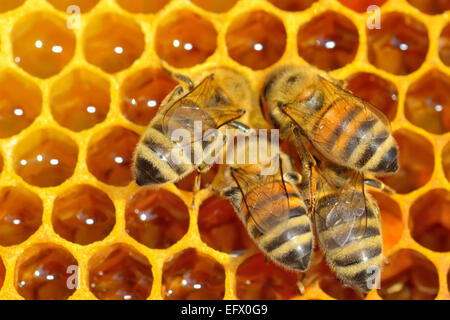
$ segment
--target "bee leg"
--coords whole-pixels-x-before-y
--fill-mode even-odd
[[[189,88],[189,91],[192,91],[194,88],[195,87],[193,82],[188,76],[178,73],[171,71],[167,63],[164,59],[161,59],[161,69],[173,78],[181,82],[183,82],[187,84]]]
[[[371,187],[378,189],[388,194],[394,194],[395,192],[394,190],[387,186],[381,181],[375,178],[365,178],[364,180],[364,184]]]
[[[268,257],[269,256],[265,256],[265,262],[266,264],[270,263],[270,261]]]
[[[383,264],[385,265],[389,265],[390,263],[390,259],[388,257],[384,257],[383,260]]]
[[[197,193],[200,189],[201,185],[201,174],[200,169],[196,169],[196,173],[194,181],[194,186],[192,199],[191,206],[192,211],[195,207],[195,197]]]
[[[303,280],[304,280],[306,276],[305,273],[302,273],[301,276],[301,280],[300,278],[297,282],[297,287],[299,291],[299,293],[302,297],[305,293],[305,289],[306,291],[304,284],[303,285]]]

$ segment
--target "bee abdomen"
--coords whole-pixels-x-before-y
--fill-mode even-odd
[[[286,223],[282,223],[264,234],[258,240],[260,247],[277,263],[287,268],[298,271],[304,271],[308,269],[310,263],[313,246],[313,236],[310,218],[305,214],[288,219],[290,220]]]
[[[330,263],[335,271],[338,278],[346,284],[358,289],[363,292],[369,292],[372,288],[373,281],[372,277],[380,274],[380,270],[382,261],[383,260],[381,238],[378,244],[370,247],[358,248],[352,253],[348,253],[344,248],[341,253],[335,256],[330,253]]]
[[[160,132],[153,128],[149,127],[140,141],[136,148],[134,166],[134,174],[136,183],[141,186],[148,186],[157,185],[174,182],[193,170],[193,166],[185,159],[178,159],[181,161],[178,163],[172,159],[171,151],[174,145],[173,143]]]

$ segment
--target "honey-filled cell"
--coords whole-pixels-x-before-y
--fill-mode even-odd
[[[134,195],[128,201],[125,209],[126,231],[131,237],[150,248],[159,249],[166,249],[181,239],[187,232],[189,225],[189,214],[188,209],[182,200],[172,193],[163,189],[153,189],[143,188]]]
[[[340,68],[353,61],[357,53],[359,42],[359,38],[358,31],[352,21],[346,17],[336,12],[329,11],[315,17],[300,27],[297,37],[298,54],[309,63],[321,69],[328,71]]]
[[[433,147],[429,141],[422,136],[407,129],[400,129],[394,132],[394,137],[398,143],[399,151],[398,157],[400,166],[398,171],[395,173],[381,178],[385,183],[399,193],[405,194],[415,190],[423,186],[429,181],[434,169],[434,156]]]
[[[75,50],[75,44],[76,40],[73,33],[66,25],[66,21],[54,15],[43,12],[34,12],[25,16],[15,23],[11,35],[13,58],[15,63],[30,74],[40,78],[48,78],[59,73],[72,58]]]
[[[156,13],[163,8],[166,4],[170,2],[170,0],[135,0],[131,1],[127,0],[116,0],[120,7],[132,13],[143,13],[145,14]]]
[[[333,298],[339,300],[363,300],[365,296],[357,291],[349,287],[344,286],[334,275],[330,274],[328,276],[324,276],[319,282],[320,288],[327,294]]]
[[[0,245],[5,246],[18,245],[30,237],[41,226],[42,222],[43,207],[42,200],[34,193],[22,187],[16,187],[8,186],[0,189]]]
[[[134,73],[124,80],[120,90],[121,102],[120,107],[123,115],[129,120],[140,125],[147,125],[158,111],[162,101],[173,89],[176,85],[178,83],[162,70],[148,68]]]
[[[226,33],[226,44],[229,56],[239,63],[255,70],[266,68],[278,61],[282,56],[286,47],[286,31],[282,21],[277,17],[263,10],[259,10],[242,14],[232,20]]]
[[[150,295],[153,283],[153,278],[152,267],[146,257],[128,244],[118,243],[102,249],[91,258],[88,265],[89,279],[89,287],[91,291],[98,299],[107,300],[145,300]]]
[[[39,243],[27,248],[19,257],[16,264],[15,277],[15,287],[19,294],[27,300],[61,300],[69,298],[76,290],[78,283],[77,274],[78,266],[77,262],[70,252],[61,246],[48,243]]]
[[[29,184],[41,187],[50,187],[59,185],[72,176],[76,166],[78,158],[78,148],[74,141],[68,136],[57,130],[51,129],[43,129],[36,132],[30,133],[15,146],[13,157],[15,172]]]
[[[442,61],[446,66],[450,66],[450,24],[447,24],[443,30],[441,34],[438,42],[439,48],[439,55]]]
[[[450,77],[435,68],[424,75],[410,86],[408,90],[405,102],[405,115],[408,120],[415,125],[435,134],[442,134],[450,131],[450,97],[447,95],[450,90]]]
[[[102,240],[110,233],[115,223],[115,209],[113,203],[106,193],[89,185],[77,185],[69,189],[58,195],[53,204],[52,223],[55,232],[63,238],[67,240],[78,244],[85,245]]]
[[[436,297],[439,289],[439,282],[437,270],[433,264],[422,254],[410,249],[403,249],[388,257],[388,264],[384,265],[381,274],[381,286],[377,293],[385,300],[431,300]]]
[[[145,37],[140,25],[133,20],[115,13],[107,13],[89,20],[88,26],[84,29],[83,40],[83,47],[85,59],[90,63],[101,68],[104,72],[113,73],[121,71],[129,67],[140,57],[144,50],[145,44]]]
[[[162,285],[162,295],[165,300],[218,300],[223,299],[225,291],[225,272],[223,266],[209,256],[199,252],[196,249],[190,248],[177,253],[166,261],[163,268]]]
[[[253,243],[249,236],[243,224],[238,217],[236,212],[227,199],[223,199],[212,196],[203,202],[199,209],[198,224],[201,239],[210,247],[220,251],[228,253],[234,256],[245,254],[250,249],[254,247]]]
[[[441,157],[442,159],[442,164],[444,172],[445,175],[448,181],[450,181],[450,142],[444,146]]]
[[[178,68],[182,68],[191,67],[197,64],[203,63],[207,58],[213,54],[216,49],[217,43],[217,32],[211,22],[205,18],[195,13],[185,10],[170,13],[163,21],[158,24],[155,34],[155,49],[160,58],[164,59],[171,65]]]
[[[284,300],[292,298],[299,294],[299,290],[297,284],[298,279],[296,273],[288,271],[273,263],[265,260],[265,257],[261,252],[245,260],[238,268],[236,272],[236,294],[238,299],[245,300]]]
[[[104,78],[84,69],[77,69],[59,79],[52,87],[50,94],[50,106],[52,114],[56,121],[61,125],[71,130],[76,132],[88,129],[105,120],[109,110],[110,102],[110,83]]]
[[[383,249],[385,252],[389,250],[398,243],[403,233],[404,225],[402,218],[401,210],[397,202],[387,195],[385,193],[372,191],[371,194],[376,201],[380,210],[381,221],[382,229],[383,245]]]
[[[41,112],[42,96],[40,89],[36,84],[8,69],[0,73],[0,139],[9,137],[18,133],[30,125]]]
[[[76,11],[73,10],[80,10],[81,13],[85,13],[89,11],[95,7],[100,0],[47,0],[47,2],[51,3],[56,9],[72,14]]]
[[[338,1],[349,8],[354,10],[357,12],[362,13],[367,11],[369,7],[376,6],[380,7],[388,0],[340,0]]]
[[[350,90],[357,96],[372,104],[383,112],[391,122],[395,117],[397,112],[398,100],[398,92],[396,86],[389,81],[384,79],[377,75],[365,72],[361,72],[351,76],[347,80],[347,84],[346,89]]]
[[[300,11],[308,9],[312,4],[318,1],[319,0],[269,0],[273,5],[283,10],[288,11]]]
[[[23,4],[24,4],[26,0],[4,0],[0,2],[0,12],[4,12],[15,9],[19,7]]]
[[[128,129],[119,126],[115,126],[102,131],[101,135],[94,136],[89,143],[86,162],[89,170],[98,180],[111,185],[120,186],[124,186],[130,183],[133,179],[131,169],[132,159],[132,155],[140,137],[134,132]]]
[[[381,28],[367,29],[367,36],[368,56],[369,62],[376,67],[397,75],[407,75],[417,70],[424,62],[428,52],[429,40],[426,26],[420,21],[413,17],[402,13],[394,12],[382,15],[380,19]]]
[[[191,2],[204,9],[208,11],[214,12],[217,13],[223,13],[229,10],[235,5],[238,0],[225,0],[227,1],[221,0],[190,0]]]
[[[410,4],[418,9],[423,12],[430,15],[435,15],[440,14],[448,10],[450,10],[450,1],[446,0],[407,0]]]
[[[438,189],[427,192],[426,194],[415,200],[410,209],[409,224],[409,228],[412,236],[418,243],[427,248],[439,252],[445,252],[450,251],[450,192],[444,189]]]

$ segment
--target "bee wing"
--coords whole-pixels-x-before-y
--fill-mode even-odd
[[[208,129],[216,129],[238,118],[243,115],[244,111],[235,105],[214,79],[213,74],[207,77],[189,93],[174,103],[164,111],[162,122],[162,129],[165,135],[171,137],[176,129],[183,129],[191,132],[191,144],[195,142],[194,133],[196,123],[201,124],[201,135],[202,139],[204,134]]]
[[[319,217],[324,220],[325,227],[333,236],[334,241],[341,247],[348,243],[362,238],[366,230],[366,222],[367,214],[366,201],[362,184],[363,178],[359,172],[353,171],[351,176],[337,185],[329,181],[330,179],[326,178],[323,173],[318,174],[320,181],[317,189],[318,199],[320,199],[331,193],[336,196],[331,197],[327,205],[327,210],[322,210]]]
[[[329,117],[323,118],[320,122],[320,130],[329,131],[338,136],[337,130],[345,130],[344,121],[347,125],[350,121],[359,128],[363,126],[370,129],[378,120],[388,128],[387,132],[391,132],[390,122],[386,116],[377,108],[368,102],[352,94],[351,92],[340,87],[320,76],[318,76],[324,100],[323,103],[326,106],[333,105],[337,103],[341,104],[340,108],[347,108],[355,111],[347,113],[352,116],[343,120],[339,118]],[[305,121],[311,121],[308,112],[296,106],[298,101],[293,101],[287,105],[285,111],[288,116],[295,121],[296,118],[304,119]],[[372,140],[377,145],[378,140],[384,141],[387,137],[388,133],[382,134],[368,130],[357,131],[355,138],[361,140],[356,142],[358,144],[363,141],[363,137],[358,135],[364,134],[364,141],[370,145]],[[333,138],[329,139],[328,135],[308,135],[308,139],[312,142],[317,144],[330,151],[336,142]],[[366,116],[358,116],[358,113],[364,113]],[[347,105],[341,106],[345,101]]]
[[[288,194],[286,190],[285,182],[282,175],[281,169],[277,174],[265,176],[256,174],[252,172],[248,172],[242,168],[232,170],[232,175],[240,190],[243,196],[243,200],[250,216],[253,220],[259,230],[263,233],[280,224],[285,222],[289,219],[290,211]]]

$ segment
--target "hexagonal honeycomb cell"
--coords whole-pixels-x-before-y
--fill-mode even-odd
[[[244,65],[256,70],[266,68],[278,61],[284,53],[286,45],[286,32],[283,23],[276,17],[262,10],[258,10],[243,14],[233,19],[226,33],[226,41],[228,52],[231,58]]]
[[[340,68],[351,62],[355,57],[358,48],[359,38],[358,31],[351,20],[336,12],[329,11],[324,13],[305,24],[299,29],[297,37],[298,50],[298,54],[310,64],[324,70],[328,71]]]
[[[78,159],[78,148],[74,141],[68,136],[57,130],[51,129],[44,129],[28,135],[18,143],[13,155],[14,163],[14,169],[19,176],[29,184],[41,187],[47,187],[56,186],[62,183],[70,177],[74,172]]]
[[[5,246],[17,245],[29,238],[42,224],[43,204],[38,195],[22,187],[15,187],[9,186],[0,189],[0,245]]]
[[[215,52],[217,44],[217,32],[214,26],[210,21],[191,11],[184,10],[171,13],[171,15],[166,17],[163,22],[160,22],[155,33],[155,49],[160,58],[165,60],[171,65],[178,68],[183,68],[190,67],[203,62]],[[201,37],[197,36],[201,33]]]
[[[411,249],[402,249],[388,257],[389,263],[384,266],[381,275],[381,287],[377,292],[383,299],[390,300],[431,300],[435,298],[439,289],[439,283],[437,271],[434,265],[423,255]]]
[[[152,267],[145,256],[129,245],[118,243],[103,249],[95,254],[89,262],[89,286],[92,293],[98,298],[104,300],[144,300],[149,296],[152,288],[153,278]]]
[[[113,203],[106,193],[89,185],[78,185],[67,190],[61,194],[54,200],[52,216],[52,224],[56,233],[66,240],[82,245],[86,245],[96,241],[101,241],[110,233],[115,224],[115,209]]]
[[[110,105],[110,83],[102,77],[83,69],[77,69],[61,78],[52,86],[50,94],[50,106],[53,117],[59,124],[73,131],[81,131],[90,128],[106,119]]]
[[[69,271],[71,267],[77,267],[78,263],[69,251],[59,245],[38,243],[26,249],[17,260],[16,269],[15,285],[16,289],[22,297],[28,300],[60,300],[69,298],[75,291],[76,287],[68,286],[68,281],[72,281]]]
[[[209,256],[199,252],[196,249],[190,248],[184,250],[169,258],[165,263],[163,268],[162,289],[161,293],[164,299],[169,300],[199,300],[203,299],[214,300],[219,300],[224,297],[225,285],[225,274],[223,266]]]
[[[450,251],[450,220],[449,216],[450,204],[450,192],[444,189],[436,189],[429,192],[416,200],[411,207],[410,214],[409,228],[412,236],[418,243],[427,248],[439,252],[445,252]]]
[[[144,34],[139,24],[132,20],[124,16],[113,13],[106,13],[91,20],[90,23],[85,30],[83,48],[86,61],[96,66],[109,73],[115,73],[123,70],[131,66],[142,54],[144,50],[145,44]]]
[[[0,62],[0,198],[0,299],[301,299],[449,299],[450,276],[448,202],[450,175],[450,144],[447,94],[450,60],[450,28],[448,0],[254,0],[250,1],[186,0],[2,0],[0,4]],[[132,153],[140,135],[159,109],[162,100],[178,83],[161,69],[161,59],[165,59],[171,71],[189,76],[216,66],[227,67],[242,73],[258,96],[267,73],[280,64],[314,65],[347,82],[347,88],[379,108],[392,121],[392,129],[400,147],[400,172],[380,179],[398,192],[390,195],[368,188],[380,206],[385,262],[381,274],[381,288],[362,296],[338,282],[317,247],[310,268],[305,275],[291,273],[265,261],[227,201],[214,197],[209,184],[220,180],[222,171],[216,167],[202,175],[201,190],[195,194],[195,207],[190,209],[195,173],[160,190],[136,187],[130,171]],[[241,119],[246,125],[267,127],[257,108]],[[301,280],[305,292],[300,296],[297,280]],[[381,30],[374,24],[379,13]]]
[[[47,78],[56,75],[67,65],[74,55],[76,39],[72,31],[67,28],[64,20],[54,15],[43,12],[34,12],[24,17],[15,23],[11,36],[13,56],[14,62],[26,71],[32,75],[41,78]]]
[[[121,91],[121,110],[125,118],[139,125],[147,125],[157,112],[163,99],[173,90],[177,83],[167,74],[160,69],[147,69],[141,70],[131,75],[122,82]]]
[[[411,85],[408,90],[405,103],[405,114],[408,120],[414,124],[434,134],[442,134],[450,131],[450,101],[447,94],[450,89],[450,77],[438,70],[434,69],[423,76],[416,82]]]
[[[30,125],[41,112],[42,102],[42,95],[39,87],[33,82],[19,75],[11,70],[5,70],[0,75],[0,138],[6,138],[11,136],[17,134]]]
[[[409,74],[417,70],[424,62],[428,52],[429,42],[427,30],[426,26],[420,21],[413,17],[402,13],[394,12],[380,16],[381,28],[367,29],[368,51],[368,59],[374,66],[381,69],[397,75],[404,75]]]
[[[181,239],[187,232],[189,225],[189,215],[187,207],[181,199],[175,195],[163,189],[156,190],[142,189],[132,196],[127,203],[125,212],[126,228],[126,232],[136,240],[150,248],[161,249],[166,249]]]

